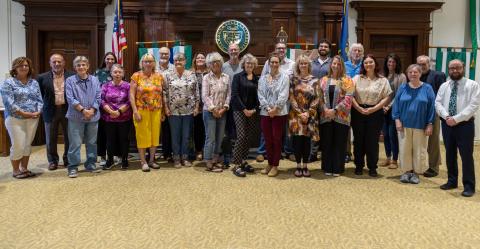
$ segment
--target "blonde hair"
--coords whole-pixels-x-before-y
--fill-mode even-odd
[[[311,74],[311,62],[310,58],[306,55],[305,54],[301,54],[296,60],[295,65],[295,71],[297,75],[300,75],[300,70],[299,66],[301,62],[307,62],[308,64],[308,73]]]
[[[155,55],[149,54],[151,53],[147,53],[143,55],[140,60],[139,64],[139,68],[143,71],[143,62],[146,58],[150,56],[153,60],[153,67],[152,71],[155,72],[156,70],[156,60],[154,56]]]
[[[252,62],[254,64],[254,68],[258,66],[258,61],[256,57],[249,53],[248,53],[244,55],[241,60],[240,63],[241,68],[244,69],[245,67],[245,63],[248,62]]]

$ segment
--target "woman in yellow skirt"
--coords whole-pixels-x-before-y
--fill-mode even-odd
[[[162,110],[162,90],[164,82],[164,77],[160,74],[155,72],[155,57],[151,54],[144,54],[139,62],[141,70],[135,73],[131,76],[130,91],[130,100],[132,108],[134,124],[136,132],[136,136],[137,146],[142,166],[142,171],[149,172],[150,168],[159,169],[160,166],[154,162],[156,148],[159,144],[160,130],[160,124],[164,117]],[[149,150],[149,159],[148,164],[145,156],[147,147]]]

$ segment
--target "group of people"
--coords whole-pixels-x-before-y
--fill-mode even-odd
[[[153,54],[145,54],[140,58],[139,71],[131,75],[130,82],[124,81],[124,71],[113,53],[107,53],[102,61],[103,65],[93,75],[89,74],[89,59],[78,55],[73,62],[74,72],[65,71],[65,61],[61,54],[53,54],[50,58],[51,70],[39,75],[35,80],[31,60],[25,57],[14,59],[10,73],[11,77],[0,86],[5,109],[5,122],[12,144],[10,155],[14,178],[26,178],[36,175],[28,169],[29,155],[40,115],[45,123],[47,155],[50,170],[58,169],[57,136],[62,126],[65,146],[62,162],[68,167],[68,177],[78,177],[81,144],[85,142],[86,152],[85,170],[93,172],[101,171],[96,167],[97,157],[101,158],[100,164],[105,171],[118,162],[123,170],[128,168],[129,134],[133,123],[142,171],[147,172],[160,167],[156,162],[155,154],[161,141],[164,158],[173,161],[173,167],[192,166],[192,159],[205,160],[207,172],[221,172],[232,164],[231,169],[236,176],[243,177],[255,170],[247,161],[251,143],[259,143],[257,162],[266,156],[268,163],[261,173],[272,177],[277,176],[282,151],[292,156],[296,163],[295,177],[307,177],[311,175],[308,164],[315,159],[318,150],[322,150],[321,167],[327,176],[338,176],[345,172],[345,163],[351,159],[351,128],[353,132],[353,155],[356,175],[362,175],[366,166],[370,177],[376,177],[379,157],[379,140],[382,129],[387,160],[379,164],[394,169],[400,166],[403,173],[400,177],[400,182],[418,184],[421,176],[432,177],[438,175],[440,160],[439,136],[440,122],[445,145],[448,180],[441,189],[457,188],[458,181],[457,148],[462,159],[464,196],[472,196],[475,191],[475,178],[473,156],[474,116],[480,105],[480,85],[464,77],[465,64],[455,59],[448,64],[449,80],[443,73],[430,70],[429,56],[418,56],[416,64],[409,65],[403,75],[400,57],[390,53],[385,59],[383,70],[373,54],[364,55],[364,47],[360,43],[351,44],[348,62],[337,55],[330,57],[331,42],[322,39],[318,45],[318,58],[302,54],[294,61],[286,57],[286,44],[278,42],[266,61],[260,76],[254,72],[259,63],[256,57],[248,53],[241,58],[238,44],[231,44],[228,50],[229,60],[225,62],[219,53],[196,53],[193,58],[193,70],[186,70],[186,56],[182,53],[173,54],[173,64],[169,64],[170,50],[166,47],[159,49],[159,62]]]

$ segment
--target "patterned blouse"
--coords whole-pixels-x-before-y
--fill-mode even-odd
[[[318,79],[312,75],[309,75],[305,78],[295,75],[290,83],[289,98],[291,105],[290,111],[288,116],[289,124],[289,131],[291,135],[304,136],[312,137],[313,141],[319,141],[319,135],[317,111],[321,101],[321,94]],[[300,115],[305,112],[309,112],[309,119],[304,123],[300,117]]]
[[[4,114],[5,119],[10,116],[20,119],[25,119],[21,115],[14,113],[18,111],[32,112],[36,112],[41,111],[43,107],[43,103],[38,82],[34,79],[30,78],[26,84],[24,84],[16,78],[11,77],[7,78],[1,86],[1,93],[5,109]]]
[[[199,92],[197,87],[196,76],[193,72],[189,70],[185,70],[180,78],[176,71],[170,72],[165,73],[165,84],[163,90],[163,94],[164,102],[165,106],[169,109],[172,115],[191,115],[196,107],[199,103]]]
[[[363,75],[358,75],[353,78],[355,85],[355,99],[359,105],[368,105],[373,106],[379,103],[383,99],[389,96],[393,92],[388,81],[385,77],[381,76],[373,80]]]
[[[105,111],[101,113],[101,119],[110,122],[122,122],[130,120],[132,117],[132,111],[130,107],[129,95],[130,85],[128,82],[123,81],[118,85],[116,85],[111,81],[106,83],[102,86],[101,103],[102,110],[105,105],[108,105],[112,110],[116,111],[121,107],[125,105],[128,107],[126,111],[122,112],[119,117],[113,118]]]
[[[106,68],[101,68],[103,69],[97,69],[95,72],[94,77],[95,75],[98,79],[101,85],[113,80],[112,79],[110,72],[111,71]]]
[[[265,75],[261,76],[259,81],[258,92],[258,97],[260,104],[260,116],[268,116],[267,108],[271,108],[276,107],[279,111],[276,116],[283,116],[288,114],[288,110],[287,103],[289,96],[289,82],[290,80],[288,75],[283,73],[278,74],[274,79],[269,72]]]
[[[335,122],[349,126],[351,119],[351,113],[352,101],[355,87],[351,78],[347,76],[345,76],[338,80],[333,79],[326,76],[321,79],[320,84],[323,94],[323,99],[324,107],[328,109],[336,109],[336,114],[333,120]],[[335,82],[335,87],[333,101],[333,108],[330,104],[329,88],[333,80]],[[321,124],[332,121],[329,119],[325,118],[325,114],[322,110],[320,118],[320,122]]]
[[[228,75],[224,73],[221,74],[220,78],[217,78],[213,72],[210,72],[203,77],[202,88],[202,99],[204,103],[203,110],[212,112],[215,109],[219,109],[223,107],[229,108],[229,105],[231,97],[231,91],[230,80]]]
[[[162,75],[158,73],[153,73],[149,76],[146,76],[142,71],[138,71],[131,76],[132,83],[137,85],[135,97],[135,104],[138,110],[148,110],[152,111],[157,110],[161,110],[163,105],[162,90],[164,83],[164,79]]]

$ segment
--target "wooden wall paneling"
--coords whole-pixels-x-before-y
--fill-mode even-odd
[[[431,29],[430,18],[431,12],[440,8],[444,4],[441,2],[414,2],[370,1],[352,1],[351,6],[356,9],[358,13],[356,30],[357,34],[357,41],[363,44],[367,53],[374,52],[380,55],[385,55],[389,52],[395,52],[402,56],[405,65],[412,63],[417,55],[428,54],[429,38],[429,34]],[[378,47],[381,42],[393,43],[399,43],[395,45],[389,45],[383,49]],[[409,49],[402,48],[406,43],[411,44]],[[381,39],[380,43],[371,39]],[[390,49],[393,51],[385,51]],[[410,53],[409,55],[404,53]]]

